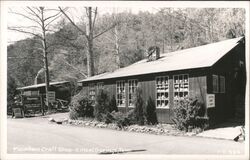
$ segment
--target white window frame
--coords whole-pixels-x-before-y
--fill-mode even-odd
[[[95,83],[89,83],[88,86],[88,90],[89,98],[91,101],[95,101],[96,97],[96,92]]]
[[[214,74],[212,76],[212,89],[213,93],[219,93],[219,76]],[[215,80],[217,81],[214,81]]]
[[[102,89],[104,89],[104,83],[102,82],[98,82],[97,85],[97,90]]]
[[[125,80],[119,80],[121,81],[116,81],[116,102],[118,107],[125,107],[126,105],[126,85]],[[118,95],[119,97],[118,93],[119,92],[117,91],[122,89],[121,86],[118,86],[122,83],[124,83],[123,87],[125,88],[123,88],[124,92],[123,95],[121,92],[121,97],[125,96],[123,97],[125,98],[119,98]],[[125,102],[121,104],[118,102],[123,101]]]
[[[35,95],[31,93],[34,92],[36,92],[39,93],[34,96],[39,96],[40,92],[38,89],[37,91],[31,90],[27,90],[23,92],[23,95],[28,96],[33,96]]]
[[[220,76],[219,80],[220,82],[219,81],[220,87],[220,93],[225,93],[226,91],[224,90],[226,90],[225,86],[226,88],[225,81],[225,77],[224,76]]]
[[[173,75],[173,96],[174,100],[178,100],[182,98],[182,99],[189,96],[189,74],[175,74],[177,75]],[[184,96],[180,97],[180,93],[184,94],[182,95]],[[176,81],[175,77],[178,77],[178,80]],[[183,77],[187,76],[187,79],[186,79]],[[182,76],[182,79],[179,78]],[[181,80],[183,81],[180,81]],[[186,80],[188,81],[185,81]]]
[[[133,99],[135,95],[136,91],[136,90],[138,87],[138,80],[136,79],[131,79],[129,80],[128,81],[128,107],[133,108],[135,107],[133,103]],[[131,87],[130,84],[133,84]],[[131,97],[130,99],[130,95],[131,93]],[[134,91],[133,89],[134,87]],[[130,83],[131,82],[133,83]],[[133,86],[134,85],[136,86]]]
[[[155,93],[156,95],[155,98],[156,96],[155,100],[156,98],[155,105],[156,103],[156,108],[169,109],[170,102],[169,95],[169,76],[157,76],[155,79]],[[162,80],[160,85],[158,80]],[[162,105],[165,104],[166,104],[167,101],[167,105]],[[162,83],[164,82],[165,84]]]

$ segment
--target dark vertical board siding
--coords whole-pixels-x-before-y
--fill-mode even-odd
[[[125,109],[127,113],[128,110],[128,81],[125,81]]]
[[[159,108],[156,110],[158,122],[163,123],[172,123],[170,120],[169,109],[159,109]]]
[[[173,114],[172,109],[174,105],[174,101],[173,98],[174,100],[173,89],[173,76],[169,76],[169,101],[170,99],[169,103],[170,103],[169,109],[170,107],[169,114],[169,120],[172,124],[172,118]]]
[[[235,90],[236,89],[240,87],[243,89],[244,85],[242,87],[241,82],[237,82],[234,80],[235,72],[239,67],[239,62],[242,61],[245,63],[245,47],[243,44],[239,44],[226,55],[221,59],[211,68],[208,80],[208,93],[215,94],[215,106],[214,108],[210,108],[208,109],[208,113],[209,117],[213,123],[216,123],[224,121],[225,119],[234,117],[234,115],[236,111],[239,106],[239,104],[237,104],[237,96],[242,96],[243,98],[245,94],[246,93],[240,93]],[[213,74],[217,75],[221,75],[225,77],[225,85],[226,92],[224,93],[213,93],[212,86],[212,76]],[[240,102],[244,102],[244,98]],[[246,106],[242,106],[242,108],[244,107]]]
[[[189,74],[189,91],[190,96],[206,97],[206,78],[204,70],[200,71],[192,71],[188,70],[186,71],[171,72],[165,73],[161,73],[148,75],[144,75],[138,76],[115,79],[103,81],[106,89],[109,91],[110,97],[114,95],[115,97],[116,95],[116,81],[119,80],[125,80],[126,84],[126,91],[128,91],[128,85],[127,83],[129,79],[137,79],[142,89],[142,95],[144,104],[145,106],[149,97],[150,97],[155,101],[156,96],[156,92],[155,79],[158,76],[168,76],[169,78],[169,90],[170,108],[168,109],[159,109],[161,108],[156,109],[157,117],[159,122],[162,123],[172,123],[172,114],[171,110],[173,106],[173,75],[184,74]],[[126,107],[119,107],[119,111],[124,112],[125,112],[131,109],[132,108],[127,108],[128,103],[126,101]],[[200,89],[199,87],[201,87],[201,91]],[[127,101],[128,97],[126,100]]]
[[[144,88],[146,88],[145,85],[145,81],[140,81],[139,83],[141,84],[139,85],[142,89],[142,96],[145,103],[146,91]]]
[[[203,103],[206,103],[206,95],[207,91],[206,76],[200,76],[195,77],[189,77],[189,87],[190,97],[198,97],[201,101],[202,99]]]

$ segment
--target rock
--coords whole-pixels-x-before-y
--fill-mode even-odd
[[[96,127],[101,128],[103,128],[103,125],[104,124],[100,123],[96,125]]]
[[[59,124],[62,124],[62,121],[58,121],[55,123]]]
[[[68,118],[64,118],[63,121],[64,122],[66,123],[70,120]]]
[[[186,135],[189,136],[194,136],[196,134],[192,132],[187,132]]]
[[[96,125],[95,121],[94,123],[93,121],[90,126],[95,127]]]
[[[57,122],[53,119],[55,118],[49,118],[48,121],[51,122]]]
[[[164,131],[165,133],[169,133],[170,131],[168,129],[164,129]]]
[[[129,130],[130,132],[134,131],[134,128],[130,128]]]
[[[163,127],[162,129],[161,127],[160,132],[163,133],[164,131]]]
[[[76,124],[79,125],[80,123],[80,121],[77,121]]]
[[[69,124],[73,124],[73,121],[71,120],[68,121]]]

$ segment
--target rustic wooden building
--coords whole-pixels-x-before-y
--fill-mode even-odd
[[[50,91],[56,92],[55,93],[55,97],[56,99],[60,99],[70,101],[71,97],[71,85],[69,81],[62,81],[58,82],[50,82]],[[21,93],[22,95],[31,96],[36,96],[41,95],[45,97],[46,95],[45,96],[46,91],[45,87],[45,83],[40,83],[42,84],[37,84],[23,87],[17,88]]]
[[[145,103],[150,96],[155,102],[158,121],[164,123],[171,123],[171,119],[172,113],[171,108],[173,107],[174,99],[190,96],[191,97],[197,97],[203,101],[206,107],[206,113],[210,120],[215,122],[230,117],[235,116],[236,110],[244,110],[245,86],[246,81],[245,62],[245,37],[240,37],[219,42],[164,54],[160,54],[159,58],[152,60],[145,59],[126,67],[122,68],[110,73],[106,73],[98,75],[79,81],[82,85],[84,89],[88,90],[89,96],[91,99],[95,99],[97,89],[104,86],[109,91],[110,97],[115,96],[120,111],[127,111],[133,107],[132,98],[136,87],[140,84]]]

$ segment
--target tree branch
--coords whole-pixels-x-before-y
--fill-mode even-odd
[[[92,28],[94,29],[95,25],[95,23],[97,15],[97,7],[96,7],[94,12],[94,16]]]
[[[37,25],[38,23],[40,27],[41,25],[41,27],[43,26],[39,23],[41,22],[39,22],[35,19],[29,17],[23,14],[15,12],[8,12],[10,13],[22,16],[25,18],[26,18],[32,21],[37,23]]]
[[[19,28],[26,28],[28,29],[31,28],[29,29],[33,28],[40,29],[40,27],[36,26],[14,26],[16,27],[12,27],[16,29]]]
[[[40,9],[37,7],[33,7],[33,9],[35,9],[41,14],[42,13]]]
[[[49,20],[49,19],[57,16],[62,13],[60,12],[60,10],[57,14],[50,16],[44,19],[44,21]]]
[[[32,9],[30,7],[26,7],[33,13],[34,16],[38,18],[41,22],[43,21],[41,17]]]
[[[70,64],[63,58],[62,57],[63,62],[69,66],[77,71],[86,78],[89,77],[84,73],[82,72],[77,68]]]
[[[8,27],[9,30],[11,30],[23,33],[29,34],[39,38],[42,40],[44,39],[39,35],[28,31],[21,30],[20,28]]]
[[[94,36],[93,37],[94,40],[96,38],[108,31],[115,27],[117,24],[116,22],[115,24],[114,24],[108,28]]]
[[[59,9],[63,14],[70,22],[73,26],[77,28],[81,33],[87,37],[89,37],[85,34],[87,33],[84,31],[75,24],[69,16],[65,13],[61,7],[58,7]]]
[[[45,25],[45,28],[58,18],[61,16],[58,16],[56,17],[49,22]]]

